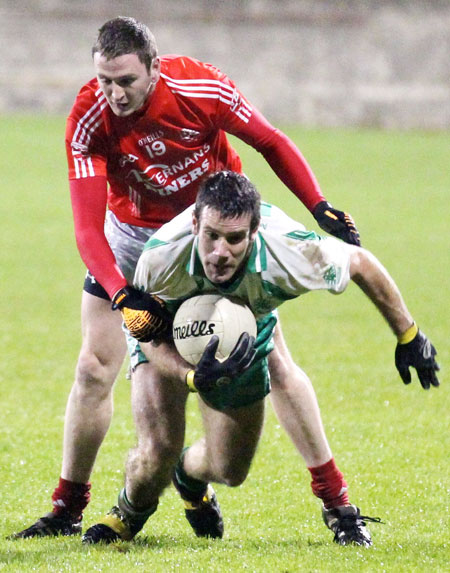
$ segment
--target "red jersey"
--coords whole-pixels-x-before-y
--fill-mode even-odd
[[[80,90],[67,121],[66,144],[76,231],[78,226],[77,240],[82,258],[99,282],[111,293],[99,276],[115,272],[110,267],[112,252],[106,259],[99,252],[106,247],[97,243],[79,239],[89,219],[99,221],[104,217],[105,201],[93,199],[87,195],[98,191],[99,182],[108,181],[107,204],[120,221],[144,227],[159,227],[194,202],[200,181],[205,174],[224,169],[242,172],[241,160],[228,141],[225,132],[235,135],[262,153],[282,181],[311,209],[324,198],[309,167],[296,147],[285,135],[273,127],[245,98],[227,76],[212,66],[184,56],[163,56],[161,60],[161,75],[155,89],[142,109],[127,117],[118,117],[112,112],[96,79],[91,80]]]

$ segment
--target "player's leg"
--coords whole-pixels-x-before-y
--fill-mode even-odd
[[[259,400],[248,406],[220,411],[211,407],[200,399],[199,403],[203,421],[204,431],[204,436],[196,442],[184,453],[184,468],[189,475],[205,482],[211,481],[233,487],[241,485],[246,478],[257,447],[262,430],[264,418],[264,400]]]
[[[112,387],[125,357],[126,349],[125,338],[121,328],[122,320],[120,313],[111,310],[111,302],[83,291],[82,308],[82,330],[83,342],[76,369],[75,381],[69,396],[65,415],[63,460],[61,477],[67,480],[86,484],[90,477],[98,451],[109,427],[113,409]]]
[[[183,382],[177,378],[162,376],[160,371],[149,362],[139,366],[133,374],[132,406],[138,441],[136,447],[129,452],[126,475],[126,489],[128,497],[137,508],[148,507],[157,503],[160,494],[171,482],[173,468],[181,452],[184,443],[186,402],[189,393]],[[165,344],[166,350],[158,360],[167,360],[170,346]]]
[[[52,495],[54,511],[13,537],[68,535],[81,532],[81,515],[89,500],[89,479],[98,450],[108,429],[112,413],[112,388],[126,353],[125,339],[121,328],[122,320],[121,313],[112,311],[108,294],[88,271],[85,282],[82,303],[82,328],[83,342],[76,369],[76,376],[67,404],[65,421],[63,463],[59,484]],[[132,282],[136,263],[148,238],[154,233],[154,229],[120,223],[111,211],[107,211],[105,221],[105,234],[118,264],[128,281]]]
[[[223,519],[215,493],[209,482],[222,483],[232,487],[240,485],[246,478],[258,444],[262,429],[264,416],[264,400],[259,400],[248,406],[222,411],[211,408],[200,399],[199,401],[204,425],[204,437],[185,450],[177,464],[174,475],[174,484],[178,490],[185,504],[185,513],[188,520],[197,536],[221,538],[223,534]]]
[[[274,338],[275,348],[268,357],[272,388],[270,398],[276,414],[297,449],[304,459],[308,467],[319,466],[327,462],[333,457],[326,437],[315,392],[307,374],[295,364],[286,345],[279,322],[277,323]]]
[[[102,520],[88,529],[83,537],[84,544],[107,543],[121,539],[131,540],[142,528],[149,516],[156,510],[161,493],[170,484],[174,466],[183,447],[185,426],[185,409],[188,391],[183,381],[175,375],[167,375],[171,355],[178,363],[181,359],[170,345],[163,343],[151,353],[151,362],[140,362],[134,371],[132,377],[132,406],[137,436],[137,445],[129,453],[126,468],[125,486],[119,495],[118,502]],[[157,367],[164,362],[166,373]]]
[[[110,301],[84,291],[82,298],[82,329],[83,341],[76,369],[75,380],[67,404],[64,428],[64,445],[62,471],[59,483],[52,496],[53,510],[30,527],[15,535],[16,538],[61,535],[69,535],[81,532],[81,521],[82,513],[89,500],[89,480],[96,456],[110,423],[112,412],[112,388],[124,358],[126,347],[124,336],[121,327],[121,313],[111,311]]]
[[[344,545],[350,543],[367,546],[371,544],[370,536],[356,506],[350,504],[347,491],[347,483],[335,462],[326,437],[315,392],[309,378],[294,362],[287,347],[279,323],[275,331],[275,348],[269,356],[269,366],[272,388],[270,396],[276,415],[305,461],[312,478],[311,486],[314,494],[323,501],[323,517],[326,524],[335,534],[335,541]]]

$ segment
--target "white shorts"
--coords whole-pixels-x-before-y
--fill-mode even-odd
[[[107,211],[105,219],[104,232],[110,246],[113,252],[119,267],[124,274],[128,284],[132,285],[133,283],[136,265],[145,244],[157,229],[136,226],[129,224],[120,222],[117,218],[111,211]],[[86,275],[84,285],[84,290],[95,296],[109,300],[109,296],[103,288],[88,269]]]
[[[146,242],[154,233],[157,229],[145,227],[140,227],[125,223],[120,222],[117,218],[111,211],[107,211],[105,221],[105,235],[116,259],[117,264],[124,274],[129,284],[133,284],[135,269],[139,258]]]

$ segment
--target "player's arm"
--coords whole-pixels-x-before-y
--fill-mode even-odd
[[[376,258],[366,250],[355,248],[351,256],[350,275],[352,279],[372,301],[386,320],[397,337],[398,341],[395,352],[395,364],[404,383],[408,385],[411,381],[410,367],[415,368],[421,384],[424,389],[428,389],[432,386],[439,387],[439,382],[436,372],[440,369],[435,359],[437,353],[433,345],[424,333],[420,331],[409,312],[397,286],[386,270]]]
[[[352,217],[348,213],[335,209],[325,200],[318,183],[309,165],[296,145],[282,132],[270,124],[259,111],[253,108],[251,116],[247,124],[233,121],[232,133],[253,147],[262,154],[273,170],[284,184],[300,199],[311,212],[323,230],[351,244],[360,245],[360,237]]]
[[[104,222],[107,200],[107,182],[105,176],[98,176],[80,179],[73,179],[69,181],[76,240],[78,249],[81,257],[86,266],[112,299],[116,292],[127,285],[127,281],[117,264],[113,253],[104,234]]]
[[[166,336],[170,330],[171,320],[170,316],[165,309],[164,303],[159,299],[129,286],[122,272],[117,264],[113,253],[104,234],[104,218],[106,207],[106,178],[101,176],[70,180],[70,187],[76,239],[81,258],[99,283],[104,287],[112,301],[113,310],[119,309],[122,314],[124,321],[132,336],[141,341],[149,341],[155,338]]]
[[[65,144],[69,176],[69,183],[76,241],[80,255],[89,270],[106,291],[111,299],[117,291],[126,286],[127,282],[117,264],[113,253],[104,234],[104,222],[107,205],[107,157],[105,149],[105,134],[101,131],[102,121],[88,129],[85,122],[90,110],[95,109],[97,102],[93,86],[87,85],[80,91],[66,123]]]

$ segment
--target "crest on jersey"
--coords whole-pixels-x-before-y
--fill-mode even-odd
[[[198,131],[186,128],[184,128],[180,130],[180,138],[184,141],[194,141],[200,138],[200,132]]]
[[[324,274],[323,277],[326,282],[328,286],[332,287],[339,283],[340,277],[340,271],[335,267],[336,266],[331,264]]]
[[[138,161],[139,158],[136,155],[130,154],[126,155],[122,155],[119,160],[119,163],[120,167],[124,167],[127,163],[133,163],[137,161]]]

